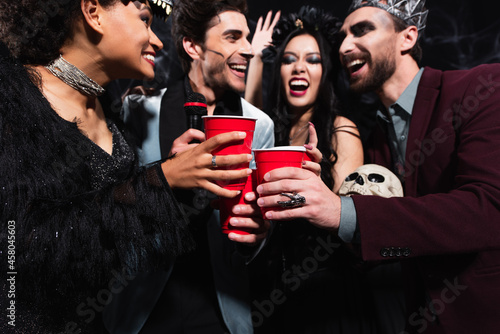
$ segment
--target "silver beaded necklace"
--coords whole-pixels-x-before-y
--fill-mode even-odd
[[[297,130],[293,136],[289,137],[289,144],[292,145],[293,140],[299,136],[299,135],[303,133],[306,128],[308,128],[309,124],[309,122]]]
[[[102,87],[75,66],[68,62],[61,55],[50,64],[45,67],[55,76],[60,79],[68,85],[73,88],[80,92],[92,97],[96,97],[102,95],[105,91],[103,87]]]

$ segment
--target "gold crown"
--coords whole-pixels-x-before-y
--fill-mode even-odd
[[[302,29],[304,29],[304,27],[303,23],[301,19],[296,19],[295,24],[296,27]]]

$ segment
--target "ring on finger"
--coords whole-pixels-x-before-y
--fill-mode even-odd
[[[281,195],[289,198],[291,200],[285,201],[278,201],[277,203],[283,208],[294,208],[303,206],[306,202],[306,198],[296,192],[291,193],[293,194],[283,193],[279,194]]]

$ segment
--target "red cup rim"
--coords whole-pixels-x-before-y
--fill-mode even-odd
[[[278,146],[276,147],[264,149],[254,149],[251,151],[257,152],[261,152],[284,151],[295,151],[306,152],[306,148],[302,146]]]
[[[201,117],[204,118],[212,118],[231,119],[240,119],[249,120],[253,120],[257,121],[257,118],[251,117],[242,116],[230,115],[206,115]]]

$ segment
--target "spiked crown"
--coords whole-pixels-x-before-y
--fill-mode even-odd
[[[416,26],[420,33],[425,28],[427,19],[428,11],[425,7],[425,0],[388,0],[384,1],[378,0],[353,0],[353,1],[348,11],[349,14],[362,7],[367,7],[367,6],[380,8],[401,19],[409,25]]]

